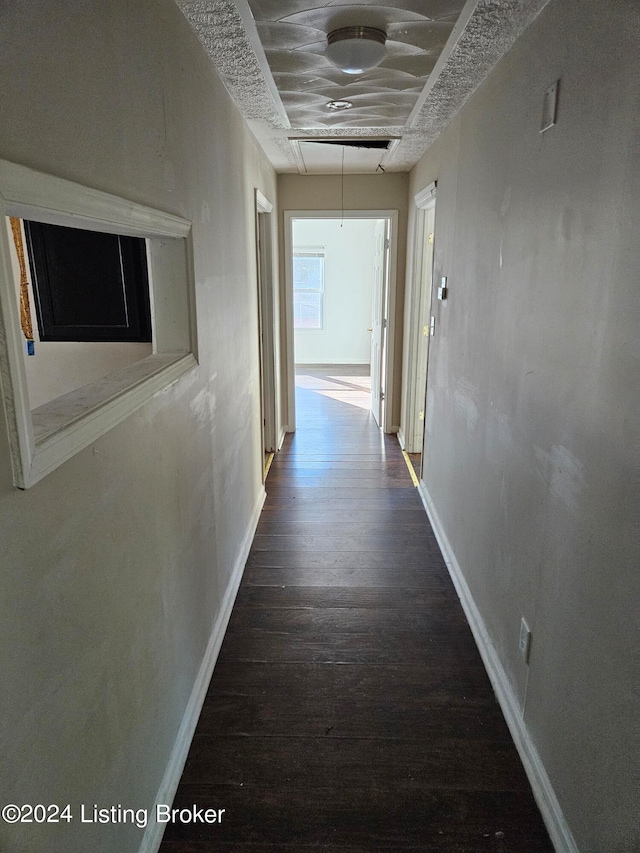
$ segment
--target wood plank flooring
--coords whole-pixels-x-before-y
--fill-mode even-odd
[[[267,482],[268,497],[173,807],[225,808],[222,824],[168,824],[160,853],[313,853],[401,853],[552,853],[552,848],[432,532],[395,437],[381,435],[368,409],[367,377],[350,368],[297,371],[298,430],[273,461]]]

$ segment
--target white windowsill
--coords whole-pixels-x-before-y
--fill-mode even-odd
[[[172,354],[164,353],[150,356],[102,379],[84,386],[33,410],[32,416],[35,447],[29,471],[24,471],[23,487],[28,488],[78,452],[92,443],[107,431],[120,423],[157,393],[198,365],[192,354]]]

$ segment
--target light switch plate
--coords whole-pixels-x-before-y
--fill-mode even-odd
[[[557,102],[559,80],[551,85],[546,91],[544,96],[541,126],[540,133],[543,133],[556,124]]]
[[[529,661],[531,642],[531,631],[527,623],[524,618],[522,618],[520,627],[519,646],[520,653],[525,663],[528,665]]]

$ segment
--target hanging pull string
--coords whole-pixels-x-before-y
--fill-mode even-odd
[[[20,219],[15,217],[11,217],[10,222],[15,246],[20,270],[20,317],[22,330],[27,341],[33,341],[33,332],[28,287],[28,282]]]
[[[342,150],[342,154],[341,177],[341,223],[341,228],[343,227],[344,217],[344,167],[345,149],[343,145]]]

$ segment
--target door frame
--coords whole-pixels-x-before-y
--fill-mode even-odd
[[[414,196],[415,210],[412,257],[413,261],[411,278],[408,283],[408,291],[405,297],[404,356],[402,415],[398,437],[402,448],[408,452],[423,453],[423,441],[417,446],[414,426],[422,409],[426,413],[426,378],[428,374],[428,350],[424,387],[418,387],[418,353],[424,335],[421,322],[421,308],[424,302],[427,306],[426,315],[430,315],[431,296],[433,289],[433,263],[428,283],[429,299],[425,301],[425,261],[428,255],[425,238],[426,211],[436,205],[437,182],[434,181]],[[430,338],[428,335],[428,348],[430,348]]]
[[[293,221],[297,219],[387,219],[389,223],[389,247],[388,278],[385,290],[383,311],[387,321],[385,342],[384,383],[385,401],[383,419],[383,432],[390,433],[397,431],[397,425],[393,424],[394,376],[394,361],[397,279],[397,254],[399,210],[284,210],[285,321],[287,396],[286,395],[287,415],[287,432],[294,432],[296,428],[295,397],[295,369],[293,307]]]
[[[278,391],[278,365],[275,292],[273,204],[259,190],[255,189],[256,236],[259,344],[262,453],[276,452],[279,443],[277,409]]]
[[[374,252],[373,297],[371,309],[370,344],[370,408],[377,425],[383,427],[386,408],[386,380],[384,374],[387,346],[386,341],[388,324],[386,320],[386,310],[389,273],[389,237],[390,223],[389,219],[375,220],[374,231]],[[379,354],[374,358],[375,351]]]

